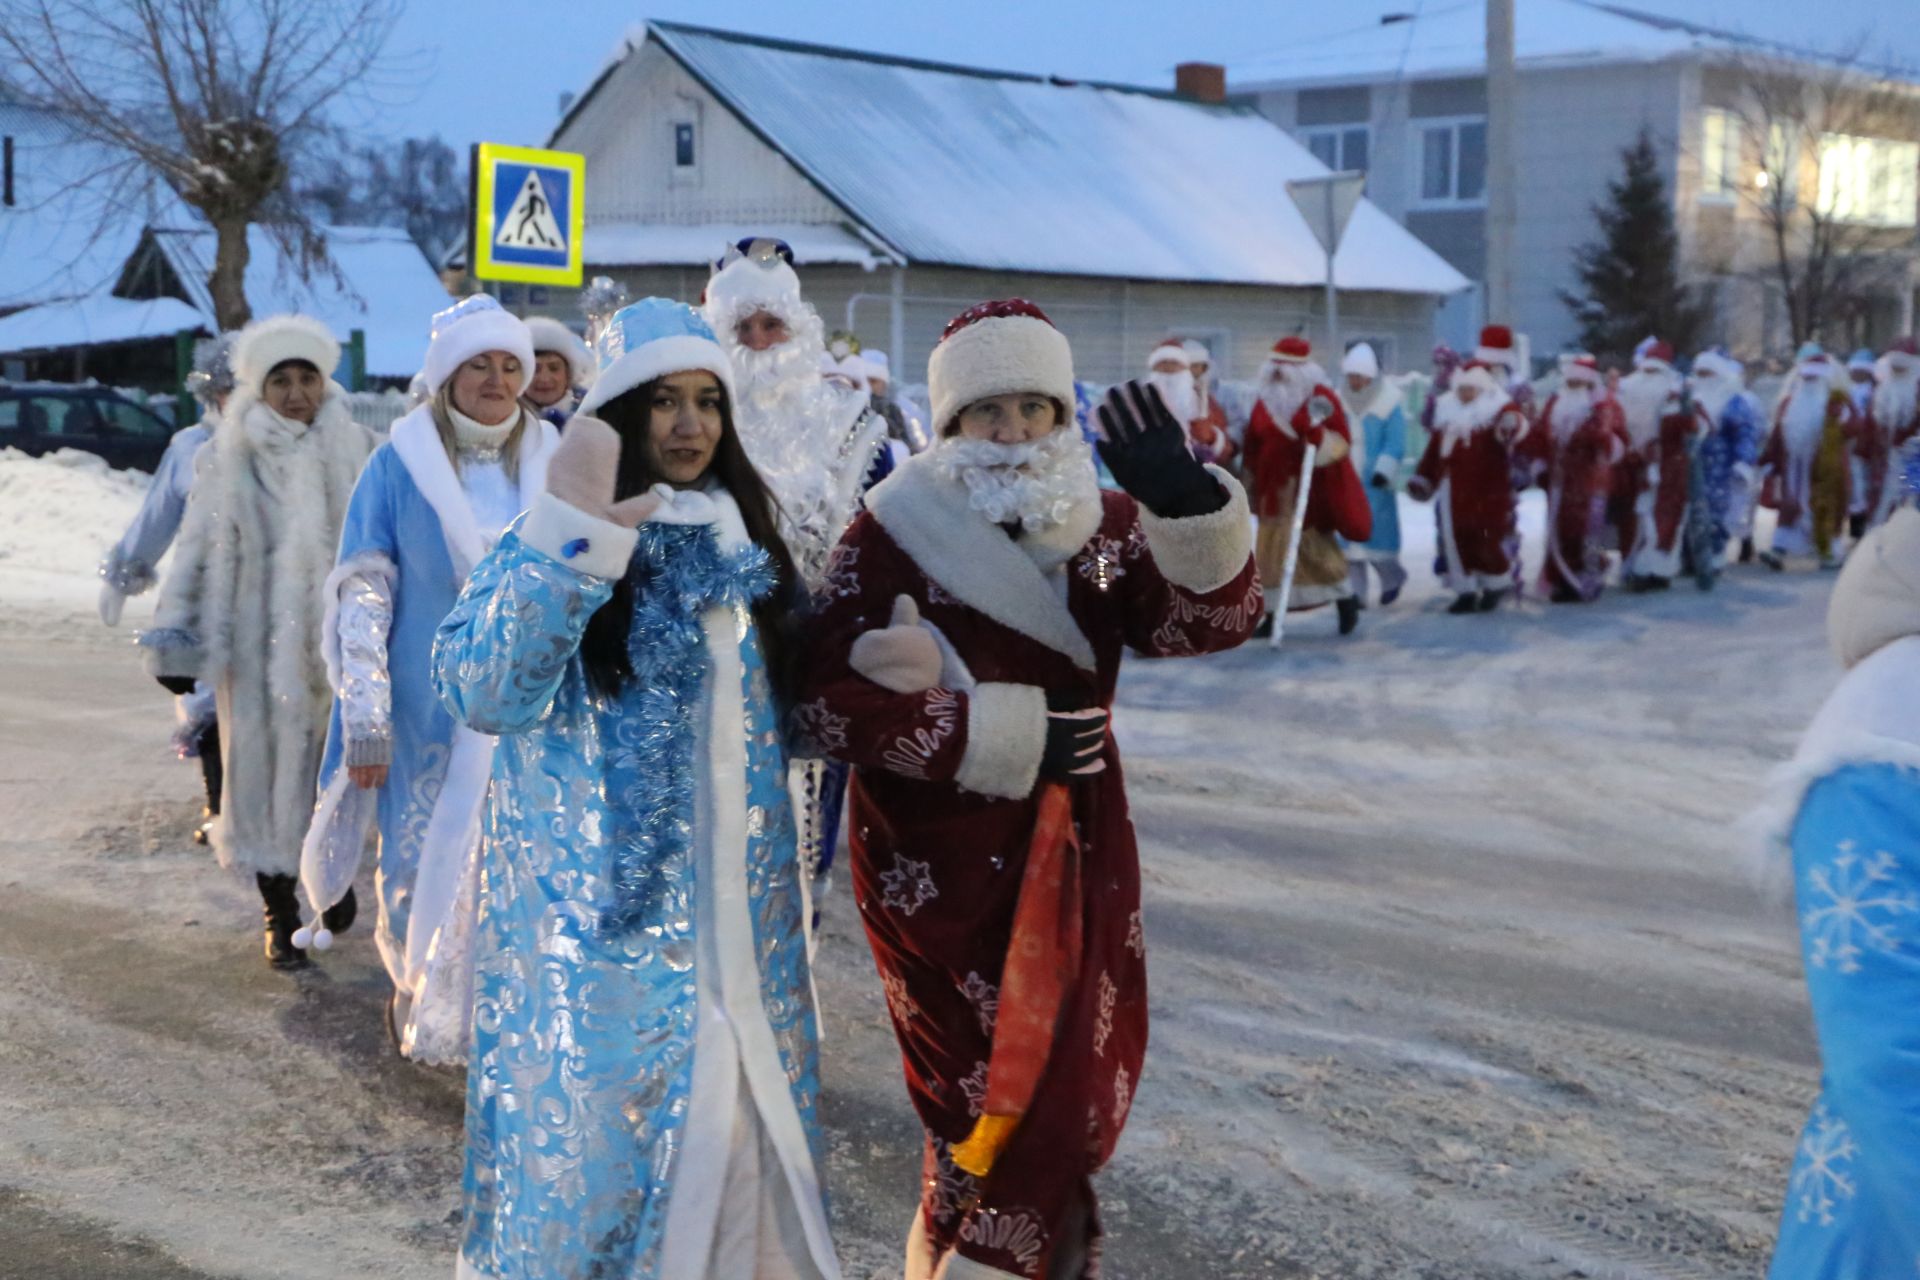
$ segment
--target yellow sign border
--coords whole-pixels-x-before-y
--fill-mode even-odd
[[[475,156],[474,243],[472,273],[476,279],[502,282],[580,287],[584,275],[583,242],[585,219],[585,156],[580,154],[483,142],[477,145]],[[561,268],[497,262],[493,258],[496,165],[502,161],[568,171],[571,180],[568,237],[568,266]]]

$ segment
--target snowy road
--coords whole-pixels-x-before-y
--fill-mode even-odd
[[[1146,865],[1154,1040],[1126,1141],[1103,1183],[1113,1276],[1158,1277],[1747,1278],[1760,1270],[1814,1073],[1791,927],[1735,881],[1729,828],[1837,674],[1820,641],[1828,579],[1741,573],[1715,591],[1450,619],[1428,582],[1344,643],[1320,617],[1301,623],[1285,650],[1131,669],[1118,714]],[[43,1280],[251,1278],[445,1280],[457,1235],[459,1082],[388,1059],[377,1026],[383,985],[370,943],[357,932],[298,983],[270,973],[258,957],[257,899],[187,843],[196,778],[164,755],[168,706],[119,642],[66,605],[20,602],[0,577],[0,1071],[0,1276]],[[821,975],[837,1236],[850,1278],[896,1275],[919,1163],[882,998],[845,894],[831,899]]]

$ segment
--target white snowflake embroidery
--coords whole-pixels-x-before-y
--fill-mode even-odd
[[[1833,1226],[1839,1202],[1853,1199],[1857,1190],[1851,1171],[1851,1162],[1856,1152],[1847,1123],[1828,1114],[1825,1103],[1818,1104],[1800,1144],[1796,1163],[1790,1177],[1789,1194],[1798,1198],[1798,1218],[1801,1223],[1817,1222],[1821,1227]]]
[[[1893,922],[1896,918],[1920,913],[1920,895],[1892,888],[1899,866],[1897,859],[1885,850],[1863,858],[1850,840],[1840,842],[1829,865],[1813,869],[1807,877],[1814,902],[1802,914],[1802,924],[1811,940],[1809,962],[1817,968],[1832,968],[1842,975],[1860,972],[1860,957],[1868,950],[1890,955],[1899,949],[1900,935]]]
[[[908,735],[900,736],[882,755],[887,768],[903,777],[923,781],[929,780],[926,766],[958,729],[959,697],[951,690],[936,688],[925,693],[924,711],[930,722]]]
[[[939,897],[939,890],[931,876],[929,862],[908,859],[901,853],[895,852],[893,869],[881,873],[883,905],[899,910],[903,915],[911,916],[924,904]]]
[[[1015,1262],[1023,1275],[1036,1275],[1047,1244],[1047,1232],[1039,1215],[1026,1208],[1007,1210],[991,1210],[971,1216],[960,1228],[960,1238],[978,1247],[1007,1253]]]
[[[882,977],[886,998],[890,1011],[897,1022],[904,1024],[923,1013],[910,994],[906,980],[897,973],[883,972]]]
[[[1105,970],[1099,974],[1097,990],[1097,1015],[1093,1035],[1093,1046],[1096,1056],[1103,1056],[1105,1047],[1112,1031],[1114,1010],[1117,1000],[1117,988]]]
[[[1125,947],[1144,961],[1145,947],[1143,919],[1141,910],[1137,909],[1130,915],[1129,926]]]
[[[999,987],[982,979],[976,972],[970,972],[959,986],[961,993],[974,1009],[983,1033],[991,1037],[997,1017]]]
[[[950,1144],[934,1139],[934,1172],[926,1177],[926,1193],[929,1212],[936,1222],[947,1223],[966,1206],[977,1202],[980,1192],[978,1180],[952,1163]]]
[[[988,1062],[980,1061],[969,1075],[959,1081],[959,1087],[967,1100],[970,1116],[978,1117],[982,1112],[987,1091]]]
[[[1074,560],[1074,570],[1080,577],[1090,580],[1103,591],[1110,589],[1112,583],[1127,575],[1123,560],[1126,549],[1121,542],[1105,535],[1096,535]]]
[[[1126,1069],[1122,1067],[1117,1070],[1114,1087],[1114,1109],[1112,1114],[1113,1124],[1118,1125],[1124,1124],[1131,1102],[1132,1083]]]
[[[827,598],[838,599],[854,596],[858,593],[857,568],[859,548],[842,543],[836,545],[830,553],[821,584],[821,594]]]
[[[793,709],[793,720],[795,732],[823,753],[831,754],[847,749],[849,718],[835,713],[830,709],[827,699],[823,696]]]

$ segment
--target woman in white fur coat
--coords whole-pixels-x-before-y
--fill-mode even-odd
[[[210,833],[222,866],[254,873],[265,903],[267,959],[277,970],[305,967],[305,955],[291,943],[299,921],[294,887],[326,730],[330,691],[320,649],[323,597],[349,495],[374,440],[349,414],[343,389],[332,380],[340,345],[319,321],[285,314],[251,324],[237,338],[233,356],[236,384],[223,429],[198,456],[188,509],[151,629],[140,637],[154,676],[202,678],[216,689],[225,776],[223,811]],[[338,931],[350,924],[355,906],[349,896],[335,906],[330,926]]]
[[[433,638],[472,570],[543,489],[557,431],[522,397],[537,359],[529,327],[486,295],[474,295],[435,316],[423,375],[431,398],[400,420],[366,464],[348,506],[335,569],[323,595],[329,616],[322,641],[335,698],[316,811],[301,858],[307,903],[325,912],[350,888],[372,823],[379,829],[375,939],[395,989],[388,1007],[388,1033],[396,1048],[418,1061],[463,1063],[471,988],[467,943],[477,898],[479,827],[494,739],[458,725],[441,705],[430,679]],[[318,929],[296,935],[295,944],[330,941]]]

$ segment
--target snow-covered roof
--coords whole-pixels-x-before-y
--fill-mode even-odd
[[[0,99],[0,134],[14,139],[14,205],[0,207],[0,311],[90,294],[111,284],[148,223],[157,220],[176,220],[186,211],[169,187],[112,150],[77,136],[70,125],[57,115]]]
[[[1228,63],[1235,92],[1277,87],[1483,74],[1485,66],[1485,0],[1409,5],[1406,0],[1360,0],[1340,10],[1340,29],[1324,35],[1305,35],[1281,47]],[[1824,55],[1783,40],[1772,40],[1600,0],[1527,0],[1515,6],[1515,59],[1521,69],[1546,70],[1587,65],[1650,62],[1700,53],[1761,52],[1812,61]]]
[[[844,225],[759,223],[686,225],[602,220],[588,223],[584,238],[585,261],[610,266],[667,265],[706,265],[720,258],[726,246],[749,236],[771,236],[787,241],[799,261],[809,264],[832,263],[871,267],[886,261],[885,257]]]
[[[91,346],[166,337],[183,332],[212,332],[211,322],[200,310],[173,297],[136,300],[99,293],[82,298],[46,303],[0,317],[0,355],[81,346]]]
[[[420,369],[426,351],[431,315],[449,305],[449,294],[425,256],[405,230],[373,227],[322,227],[338,276],[323,271],[304,282],[265,228],[254,226],[249,232],[250,259],[245,278],[248,299],[256,317],[294,310],[324,321],[344,343],[353,328],[365,331],[368,375],[385,378],[407,378]],[[152,236],[194,305],[208,317],[216,313],[208,286],[216,245],[216,235],[209,229],[191,226],[155,229]]]
[[[716,97],[794,165],[866,232],[910,263],[1015,272],[1275,286],[1317,286],[1325,280],[1325,256],[1285,194],[1285,181],[1328,172],[1303,146],[1249,108],[1203,104],[1158,91],[987,71],[754,37],[676,24],[652,23],[649,34]],[[1466,278],[1371,204],[1361,205],[1334,264],[1341,287],[1438,295],[1467,288]]]

